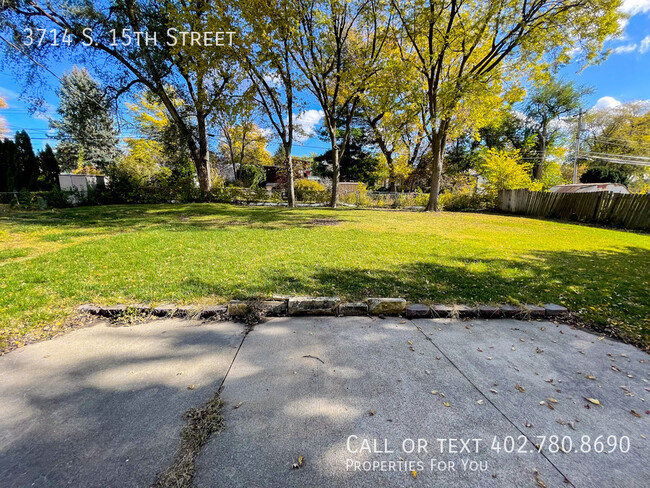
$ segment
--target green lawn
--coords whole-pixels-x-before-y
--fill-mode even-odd
[[[274,294],[337,295],[350,300],[373,296],[400,296],[412,301],[450,303],[559,303],[581,313],[584,320],[597,326],[612,325],[620,335],[643,346],[650,346],[650,235],[524,218],[482,214],[452,213],[433,214],[383,211],[263,208],[207,204],[91,207],[37,212],[0,212],[0,326],[4,343],[28,332],[35,333],[64,321],[82,303],[110,304],[136,302],[221,303],[233,298],[265,297]]]

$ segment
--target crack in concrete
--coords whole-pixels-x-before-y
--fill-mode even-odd
[[[254,326],[248,325],[244,330],[244,334],[228,368],[214,396],[197,408],[191,408],[183,414],[183,418],[187,419],[187,423],[181,431],[181,446],[176,453],[168,467],[158,475],[156,481],[152,484],[152,488],[190,488],[193,484],[196,472],[196,461],[200,455],[202,450],[213,434],[218,434],[225,426],[225,421],[221,414],[222,404],[220,396],[229,373],[247,336],[252,330]]]

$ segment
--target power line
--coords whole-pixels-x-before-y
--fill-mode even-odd
[[[588,155],[608,157],[611,157],[619,159],[630,159],[634,161],[645,161],[650,162],[650,157],[638,156],[632,155],[616,154],[610,153],[590,152],[592,151],[585,153]]]
[[[650,142],[636,141],[637,140],[618,138],[609,138],[597,136],[592,136],[585,139],[601,141],[601,142],[608,143],[613,141],[618,142],[626,142],[631,144],[640,145],[650,146]]]
[[[650,162],[646,162],[636,161],[636,162],[621,160],[599,156],[590,156],[595,159],[615,164],[629,165],[636,166],[650,167]]]

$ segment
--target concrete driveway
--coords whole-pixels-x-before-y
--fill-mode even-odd
[[[633,347],[549,322],[373,319],[365,317],[338,318],[277,318],[256,326],[247,336],[239,323],[166,320],[128,327],[93,326],[47,342],[31,345],[0,358],[0,486],[149,486],[171,461],[177,449],[185,410],[205,402],[222,386],[224,430],[212,437],[197,459],[195,486],[301,487],[308,486],[544,486],[617,487],[646,486],[650,458],[650,372],[646,354]]]

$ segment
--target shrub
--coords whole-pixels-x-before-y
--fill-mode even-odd
[[[455,192],[447,192],[440,195],[439,200],[439,205],[442,209],[450,211],[479,210],[485,209],[491,206],[493,202],[491,197],[485,193],[478,193],[469,189],[463,189]]]
[[[326,191],[325,187],[316,181],[305,179],[300,179],[294,182],[294,188],[297,200],[308,202],[322,202],[326,198],[325,191]]]
[[[498,197],[498,191],[505,190],[523,188],[529,188],[532,183],[530,175],[531,169],[531,165],[527,163],[521,163],[518,150],[510,151],[494,149],[488,149],[483,156],[483,162],[480,168],[483,175],[486,179],[485,190],[489,198],[495,203]]]
[[[250,164],[245,164],[240,167],[238,171],[238,178],[243,186],[249,188],[259,187],[260,184],[265,181],[266,175],[263,169],[258,166]]]

